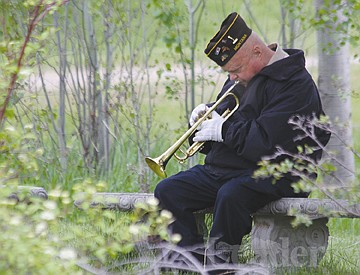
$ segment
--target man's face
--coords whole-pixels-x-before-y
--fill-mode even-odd
[[[259,54],[257,54],[257,50],[244,47],[239,49],[235,55],[229,60],[230,61],[221,68],[228,73],[231,80],[238,80],[242,85],[246,86],[251,79],[261,70],[258,63],[258,58]]]

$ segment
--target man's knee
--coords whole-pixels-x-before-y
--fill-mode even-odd
[[[166,184],[166,180],[164,180],[160,182],[156,185],[154,192],[154,197],[160,200],[161,200],[164,194],[168,194],[169,188],[169,184]]]
[[[167,178],[158,183],[158,184],[155,188],[154,193],[154,197],[157,198],[162,206],[165,206],[169,204],[173,204],[175,201],[179,199],[179,194],[181,194],[181,189],[179,189],[176,183],[176,181],[171,180]]]

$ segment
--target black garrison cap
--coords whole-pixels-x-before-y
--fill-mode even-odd
[[[208,57],[214,61],[220,66],[224,66],[231,58],[240,48],[245,42],[251,34],[252,30],[247,26],[245,22],[237,12],[233,12],[223,21],[219,31],[213,37],[208,44],[204,52]]]

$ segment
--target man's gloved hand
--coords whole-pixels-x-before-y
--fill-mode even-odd
[[[198,131],[193,139],[194,142],[213,141],[219,142],[223,142],[222,133],[222,126],[225,120],[222,116],[220,116],[216,111],[212,111],[212,118],[207,120],[203,121],[198,128],[199,131]]]
[[[190,126],[194,126],[193,125],[197,120],[203,116],[208,109],[208,106],[207,106],[203,103],[194,108],[194,109],[191,114],[189,121]]]

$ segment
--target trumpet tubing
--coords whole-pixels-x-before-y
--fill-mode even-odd
[[[156,173],[159,176],[163,178],[167,177],[165,170],[165,168],[170,158],[173,156],[181,163],[201,150],[205,142],[194,142],[185,152],[179,148],[187,141],[187,140],[196,130],[204,120],[208,119],[213,111],[217,108],[220,103],[224,101],[227,96],[233,96],[235,100],[236,104],[232,110],[228,109],[221,116],[226,120],[238,109],[239,105],[239,99],[235,94],[231,92],[238,83],[236,80],[233,85],[229,87],[227,91],[210,107],[208,109],[203,116],[194,123],[179,139],[162,154],[156,158],[146,157],[145,160],[150,169]],[[179,150],[183,153],[183,156],[179,156],[175,153]]]

